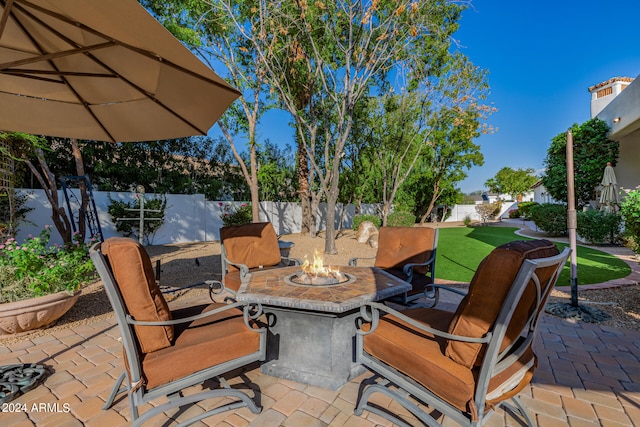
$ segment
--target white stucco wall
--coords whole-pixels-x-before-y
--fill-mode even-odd
[[[626,189],[633,189],[640,184],[640,151],[640,78],[637,78],[629,85],[596,116],[606,122],[611,128],[610,138],[620,143],[620,153],[618,163],[615,168],[618,185]]]

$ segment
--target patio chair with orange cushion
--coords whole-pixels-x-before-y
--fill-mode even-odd
[[[433,286],[435,278],[436,255],[438,242],[438,229],[427,227],[381,227],[379,231],[377,252],[375,257],[374,266],[384,270],[412,284],[412,290],[392,299],[397,302],[406,305],[425,295],[425,292],[434,292]],[[349,266],[356,266],[359,260],[370,259],[371,258],[353,258],[349,260]]]
[[[454,312],[431,308],[416,308],[396,311],[382,304],[370,303],[361,309],[362,321],[356,335],[356,359],[387,381],[366,379],[355,412],[360,416],[365,408],[400,425],[407,425],[401,418],[369,401],[371,395],[378,392],[390,397],[427,425],[439,425],[441,414],[460,425],[471,426],[483,425],[498,406],[508,407],[514,415],[520,413],[529,426],[535,425],[517,396],[531,381],[536,362],[533,344],[540,315],[570,252],[566,247],[561,254],[554,244],[546,240],[511,242],[495,249],[482,261],[471,282],[468,293]],[[418,406],[418,401],[428,405],[427,410]]]
[[[266,330],[257,320],[262,311],[260,305],[207,303],[174,310],[170,309],[155,280],[149,256],[139,243],[129,238],[111,238],[91,248],[90,253],[113,308],[119,327],[124,348],[125,370],[116,383],[103,409],[109,409],[118,394],[127,391],[132,425],[139,425],[168,410],[192,404],[206,399],[225,398],[218,404],[189,420],[185,425],[221,412],[247,406],[252,413],[259,413],[260,409],[249,395],[236,387],[230,388],[222,376],[234,370],[265,359]],[[181,390],[199,384],[215,378],[214,389],[209,382],[203,391],[183,396]],[[140,416],[138,407],[164,396],[168,398],[168,402],[153,406]]]
[[[272,224],[268,222],[246,224],[222,227],[220,231],[222,266],[222,278],[225,289],[235,294],[250,272],[260,269],[267,269],[300,264],[300,260],[281,256],[278,238]]]

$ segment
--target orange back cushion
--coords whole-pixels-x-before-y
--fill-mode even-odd
[[[556,255],[560,252],[553,243],[547,240],[532,240],[511,242],[495,248],[480,264],[470,284],[469,291],[458,307],[449,328],[449,332],[453,334],[471,337],[482,337],[492,328],[507,295],[520,268],[525,259],[545,258]],[[517,308],[502,345],[503,348],[510,342],[516,339],[525,323],[536,299],[534,284],[530,282]],[[483,345],[479,344],[451,341],[447,344],[446,355],[455,361],[470,368],[482,364]],[[543,275],[549,278],[553,268],[547,268]]]
[[[262,223],[253,223],[241,225],[224,227],[220,229],[221,238],[225,251],[227,259],[235,263],[245,264],[250,268],[275,266],[280,263],[281,259],[277,236],[271,223],[266,222]],[[230,271],[236,268],[229,266]]]
[[[378,246],[378,250],[376,255],[375,266],[379,268],[392,269],[402,269],[405,264],[412,263],[424,263],[430,258],[433,252],[435,244],[435,229],[427,227],[381,227],[379,231]],[[415,267],[414,272],[424,274],[428,271],[428,267]]]
[[[164,321],[171,320],[171,314],[166,301],[156,283],[150,258],[142,246],[132,238],[108,238],[102,245],[102,251],[110,265],[112,272],[125,304],[126,310],[136,321]],[[134,329],[143,353],[147,353],[171,346],[174,338],[174,331],[173,326],[143,326],[135,325]]]

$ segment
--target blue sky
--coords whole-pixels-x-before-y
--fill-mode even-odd
[[[582,123],[590,118],[590,97],[588,87],[617,76],[636,77],[640,72],[640,34],[638,27],[640,4],[639,0],[607,1],[586,0],[518,1],[476,0],[462,17],[460,29],[456,34],[463,52],[477,65],[488,70],[491,92],[489,100],[499,111],[489,118],[489,122],[500,129],[495,134],[482,136],[476,141],[481,145],[485,160],[484,166],[471,169],[468,178],[458,186],[464,193],[482,189],[485,181],[495,175],[502,167],[542,169],[544,158],[552,137],[567,130],[573,123]]]
[[[590,97],[588,87],[617,76],[634,77],[640,75],[640,34],[638,20],[640,16],[640,0],[603,1],[599,0],[541,0],[533,1],[511,0],[475,0],[460,20],[460,30],[453,36],[458,40],[460,49],[477,65],[489,71],[490,94],[487,102],[499,109],[487,122],[499,130],[492,135],[485,135],[476,140],[485,158],[484,166],[470,169],[467,178],[458,185],[464,193],[484,189],[484,182],[506,166],[513,168],[533,168],[538,174],[542,171],[544,159],[552,138],[577,123],[582,123],[590,118]],[[265,139],[282,146],[288,143],[294,146],[293,131],[288,125],[289,115],[278,111],[271,111],[264,115],[257,139]],[[215,126],[212,130],[213,135],[219,129]]]

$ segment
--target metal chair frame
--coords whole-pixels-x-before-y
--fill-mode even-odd
[[[224,374],[257,361],[264,361],[266,356],[266,328],[257,329],[250,326],[250,321],[258,318],[262,313],[261,305],[235,302],[214,310],[185,318],[166,321],[136,321],[126,311],[124,302],[110,268],[100,249],[101,244],[97,243],[90,251],[90,255],[100,276],[118,322],[129,370],[129,376],[125,371],[118,378],[103,408],[109,409],[117,396],[124,392],[128,393],[132,425],[137,426],[166,411],[207,399],[225,396],[238,400],[211,409],[180,424],[185,426],[224,411],[247,407],[252,413],[259,413],[261,409],[249,395],[239,390],[230,388],[222,376]],[[133,326],[137,325],[154,326],[173,325],[190,322],[241,307],[246,327],[260,335],[259,351],[204,369],[185,377],[148,390],[144,386],[139,347]],[[200,384],[211,378],[217,378],[223,388],[203,391],[189,396],[181,396],[181,390],[194,385]],[[168,396],[168,402],[148,410],[140,416],[138,406],[163,396]]]
[[[365,409],[402,426],[410,426],[400,418],[369,403],[369,397],[374,393],[379,392],[395,400],[428,426],[437,426],[441,425],[434,417],[424,411],[408,398],[408,394],[463,426],[482,426],[498,406],[504,406],[513,411],[521,413],[528,425],[533,427],[535,424],[525,407],[516,396],[511,397],[512,404],[507,400],[498,403],[495,408],[485,412],[487,392],[491,378],[505,369],[518,359],[531,344],[537,332],[538,322],[548,296],[569,256],[570,249],[566,248],[559,254],[552,257],[524,261],[509,291],[492,330],[481,338],[474,338],[454,335],[432,328],[382,304],[370,302],[361,308],[361,319],[372,324],[369,332],[358,328],[356,338],[356,360],[387,380],[365,385],[354,412],[360,416]],[[364,336],[375,331],[380,318],[380,312],[390,314],[420,330],[450,340],[485,344],[487,348],[480,369],[475,392],[474,399],[480,418],[474,422],[469,415],[443,400],[411,378],[364,351]],[[536,285],[537,302],[519,338],[501,352],[500,347],[514,312],[530,280]],[[535,270],[548,267],[557,266],[547,283],[541,284]]]

